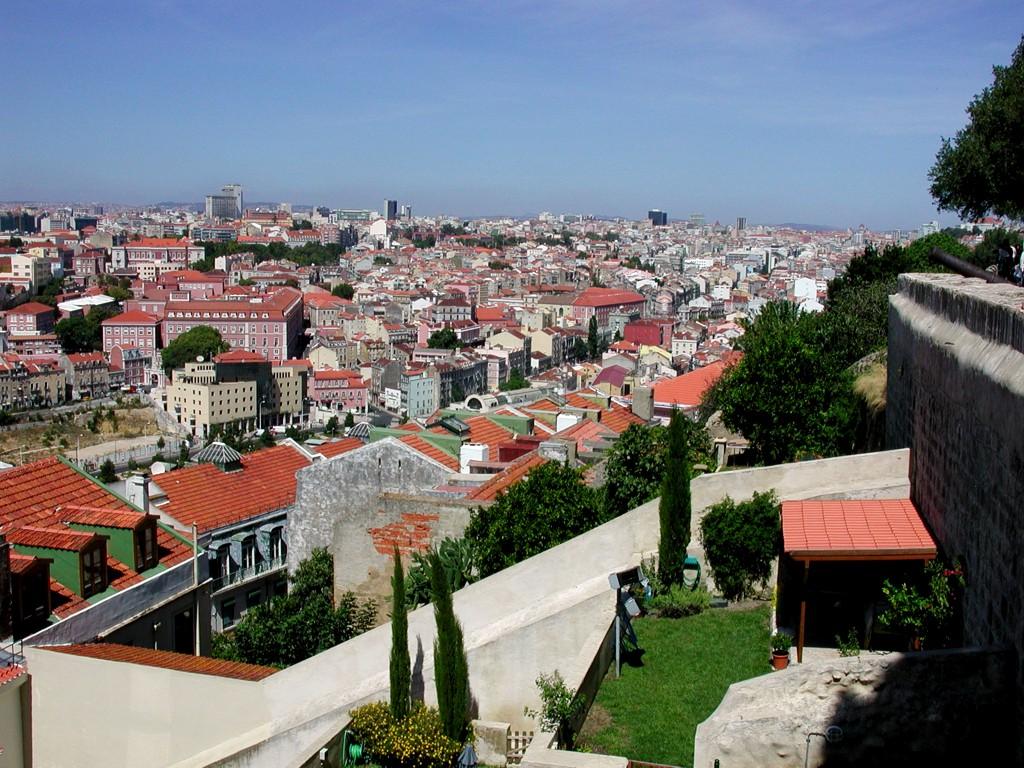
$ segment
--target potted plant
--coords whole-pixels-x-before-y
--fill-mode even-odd
[[[789,663],[789,651],[793,640],[792,636],[787,633],[781,631],[777,631],[772,635],[771,640],[772,653],[771,662],[774,669],[778,670],[785,669]]]

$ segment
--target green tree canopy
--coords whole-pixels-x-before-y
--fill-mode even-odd
[[[930,191],[940,210],[954,210],[965,220],[975,220],[989,212],[1013,218],[1024,218],[1024,36],[1013,54],[1010,66],[995,66],[993,83],[976,96],[968,107],[969,123],[951,139],[944,138],[929,176],[931,183]]]
[[[982,268],[997,265],[1003,266],[1002,275],[1007,278],[1012,277],[1012,266],[1007,261],[1000,265],[1000,249],[1008,253],[1012,247],[1016,247],[1017,258],[1020,258],[1022,243],[1022,237],[1020,232],[998,228],[985,232],[982,242],[975,247],[972,259],[973,263]]]
[[[467,660],[461,626],[454,612],[451,588],[442,562],[437,552],[429,554],[431,594],[436,626],[436,633],[433,648],[436,693],[443,732],[450,738],[461,743],[469,731],[471,705]]]
[[[188,362],[194,362],[199,355],[208,361],[216,355],[229,349],[229,345],[223,340],[219,331],[209,326],[199,325],[182,334],[164,348],[161,354],[163,367],[167,370],[181,368]]]
[[[666,586],[681,584],[683,580],[683,565],[690,538],[691,519],[690,450],[687,441],[688,430],[683,421],[690,421],[683,413],[676,411],[672,415],[668,430],[667,449],[659,505],[659,519],[660,529],[658,563],[659,580]]]
[[[392,580],[392,613],[391,617],[392,643],[389,668],[390,686],[390,709],[392,717],[396,720],[401,720],[409,713],[411,700],[411,666],[408,642],[408,620],[404,570],[397,546],[393,551],[394,565]]]
[[[728,497],[708,509],[701,522],[701,537],[708,563],[718,590],[728,599],[738,599],[750,594],[755,584],[766,583],[771,573],[771,566],[780,549],[781,525],[778,499],[772,490],[764,493],[755,492],[751,500],[737,503]]]
[[[228,640],[223,638],[215,645],[215,655],[254,664],[283,667],[296,663],[372,628],[376,617],[376,604],[371,600],[361,603],[352,592],[344,594],[335,606],[333,600],[333,559],[326,549],[316,549],[307,559],[302,561],[291,578],[292,586],[288,594],[249,609]]]
[[[449,328],[443,328],[432,333],[428,339],[428,347],[438,349],[456,349],[459,345],[459,341],[453,329]]]
[[[354,287],[347,283],[341,283],[332,289],[332,295],[348,300],[351,300],[354,295]]]
[[[480,507],[473,511],[464,536],[472,545],[481,577],[485,577],[580,534],[603,522],[599,494],[584,483],[581,470],[553,462],[548,462],[532,469],[527,477],[511,486],[489,507]]]
[[[660,425],[650,426],[632,423],[616,440],[609,451],[605,471],[605,483],[603,490],[605,519],[612,519],[658,496],[661,490],[667,452],[667,430]],[[685,431],[689,454],[688,468],[692,475],[694,464],[704,464],[710,467],[713,463],[713,451],[709,435],[704,425],[687,418],[678,426]]]
[[[588,324],[587,351],[590,358],[595,359],[600,355],[600,339],[596,315],[591,317]]]
[[[841,362],[831,345],[828,330],[818,315],[800,312],[794,304],[774,301],[764,307],[754,321],[745,321],[745,334],[736,342],[744,357],[725,372],[708,395],[722,411],[726,425],[744,434],[758,458],[768,464],[784,463],[804,455],[830,456],[851,452],[855,417],[855,401],[852,391],[852,375]]]
[[[106,307],[98,306],[92,308],[88,315],[84,317],[71,317],[58,321],[55,327],[55,332],[65,354],[88,352],[102,350],[102,321],[117,315],[116,310]]]
[[[518,368],[513,368],[510,373],[508,380],[499,385],[500,391],[508,391],[518,389],[524,389],[530,387],[530,381],[524,377]]]

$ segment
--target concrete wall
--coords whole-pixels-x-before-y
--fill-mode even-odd
[[[290,572],[317,547],[330,547],[335,540],[336,527],[353,516],[366,514],[367,510],[378,509],[378,497],[384,492],[414,494],[443,483],[451,472],[448,468],[426,457],[393,438],[386,438],[349,453],[304,468],[297,473],[296,505],[289,517],[289,542],[288,561]],[[344,567],[344,563],[338,563],[335,568]]]
[[[728,495],[736,501],[748,500],[756,492],[774,490],[781,500],[821,499],[838,498],[846,499],[905,498],[909,495],[908,469],[910,461],[910,451],[903,449],[826,459],[706,474],[697,477],[691,483],[692,510],[691,543],[688,552],[699,559],[705,576],[709,573],[700,537],[700,524],[707,508]]]
[[[6,768],[20,768],[31,765],[29,731],[30,724],[27,717],[30,711],[28,699],[30,688],[27,674],[0,686],[0,760],[0,764]]]
[[[953,275],[902,275],[898,294],[890,299],[888,368],[887,441],[892,447],[911,447],[911,496],[946,555],[964,558],[967,583],[964,604],[965,642],[972,644],[1005,644],[1016,648],[1017,722],[1024,722],[1024,570],[1020,558],[1024,545],[1024,516],[1020,515],[1024,496],[1024,311],[1024,290],[1010,285],[994,285]],[[1018,763],[1024,763],[1024,734],[1018,732]]]
[[[331,548],[335,564],[335,593],[351,590],[380,598],[389,596],[393,552],[396,545],[402,557],[406,558],[414,552],[422,552],[448,538],[461,538],[468,524],[473,505],[459,500],[391,493],[382,493],[371,504],[347,507],[335,523]]]
[[[73,766],[129,766],[186,764],[205,765],[209,754],[229,748],[233,744],[268,736],[268,712],[257,683],[68,655],[42,649],[26,648],[26,655],[32,678],[33,760],[34,768],[65,768]]]
[[[46,655],[60,659],[44,661],[34,700],[43,702],[37,734],[62,727],[65,738],[49,748],[69,766],[95,764],[91,750],[105,748],[105,766],[173,763],[169,760],[138,760],[138,749],[147,739],[184,765],[219,763],[234,766],[288,765],[307,760],[343,726],[346,713],[354,706],[387,697],[390,625],[383,625],[235,693],[239,713],[225,719],[221,712],[227,692],[202,692],[206,687],[233,681],[204,682],[195,695],[176,689],[176,679],[137,664],[130,673],[100,674],[89,665],[103,662],[32,650],[31,665]],[[658,522],[656,499],[595,529],[457,592],[453,604],[463,626],[477,718],[511,723],[517,731],[535,728],[523,715],[523,706],[540,706],[535,679],[557,669],[570,686],[592,691],[610,659],[608,633],[614,613],[614,597],[606,582],[608,573],[633,565],[657,548]],[[740,499],[747,489],[780,483],[782,492],[811,494],[803,473],[834,479],[824,487],[835,493],[844,483],[851,494],[875,485],[895,456],[881,453],[873,459],[836,460],[825,469],[809,467],[787,478],[771,467],[760,471],[763,477],[727,472],[741,482],[702,489],[704,503],[719,490]],[[322,516],[313,532],[333,532],[334,512],[341,503],[344,478],[358,472],[341,464],[343,456],[300,471],[300,504]],[[413,688],[428,702],[434,702],[432,650],[435,625],[431,606],[425,606],[409,614],[409,648],[413,663]],[[102,693],[88,709],[79,705],[97,679],[103,679]],[[193,720],[201,723],[191,753],[181,742]],[[851,468],[873,460],[880,468],[868,478]],[[358,471],[376,475],[376,451],[371,462],[359,462]],[[567,753],[551,752],[536,764],[557,764]],[[382,465],[402,454],[393,448],[381,453]],[[116,723],[108,717],[116,698],[120,703]],[[75,730],[67,731],[71,708],[75,710]],[[211,744],[213,726],[219,727],[221,741]],[[331,501],[318,507],[316,493]],[[153,707],[161,712],[160,726],[152,715]],[[77,759],[76,745],[81,745],[85,759]],[[619,758],[601,765],[623,765]],[[377,484],[366,481],[365,487],[373,492]],[[337,472],[309,472],[334,467]]]
[[[809,662],[732,685],[716,711],[697,728],[693,768],[713,768],[716,759],[729,768],[795,768],[804,764],[808,732],[822,733],[833,724],[843,729],[843,741],[828,747],[820,736],[811,737],[808,766],[841,766],[976,765],[982,760],[991,765],[1012,765],[1012,745],[1005,735],[1012,730],[1012,653],[974,649],[902,654],[867,655]]]

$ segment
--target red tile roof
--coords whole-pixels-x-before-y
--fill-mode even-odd
[[[784,501],[782,505],[782,519],[784,551],[797,558],[826,559],[868,558],[873,559],[930,559],[936,555],[936,545],[910,499],[871,500]]]
[[[8,316],[13,315],[37,315],[54,312],[54,308],[39,302],[29,302],[10,309],[7,313]]]
[[[363,447],[364,443],[361,439],[352,437],[354,438],[344,438],[337,441],[324,443],[320,445],[313,447],[313,450],[328,458],[332,458]]]
[[[102,321],[101,325],[105,326],[126,325],[155,325],[160,321],[155,317],[137,310],[130,310],[113,317]]]
[[[9,469],[0,473],[0,524],[4,529],[59,521],[55,520],[53,510],[58,507],[72,505],[119,510],[132,510],[129,505],[108,491],[98,483],[56,457],[52,457]]]
[[[16,546],[20,545],[30,547],[74,551],[80,551],[100,538],[94,533],[74,531],[66,528],[43,528],[27,526],[10,531],[7,535],[7,541]]]
[[[106,661],[129,663],[183,672],[216,676],[254,682],[262,680],[277,672],[275,668],[222,660],[182,653],[108,643],[92,643],[75,645],[43,647],[46,650]]]
[[[143,524],[149,516],[133,511],[112,510],[103,508],[89,507],[74,505],[64,505],[55,510],[62,522],[84,524],[110,528],[135,530]]]
[[[215,355],[214,361],[218,363],[238,363],[261,362],[267,362],[267,358],[259,353],[249,351],[242,349],[237,349]]]
[[[574,306],[601,307],[645,302],[645,298],[640,294],[630,291],[606,288],[590,287],[583,291],[583,293],[572,302]]]
[[[28,570],[34,563],[43,558],[39,558],[29,555],[22,555],[11,549],[10,556],[10,569],[11,573],[19,574]]]
[[[626,430],[631,424],[646,424],[645,420],[633,413],[627,408],[613,404],[612,408],[601,412],[601,423],[619,435]]]
[[[18,665],[11,665],[0,668],[0,685],[3,685],[16,679],[25,673],[25,668]]]
[[[655,382],[653,390],[655,403],[668,404],[689,408],[698,406],[705,391],[711,387],[721,376],[725,369],[726,364],[720,360],[709,365],[681,375],[674,378]]]
[[[286,444],[258,451],[242,457],[242,470],[225,472],[209,463],[164,473],[158,477],[158,484],[168,497],[168,502],[161,507],[166,513],[184,525],[197,524],[200,532],[205,532],[233,523],[290,506],[295,501],[296,471],[312,463],[302,452]]]
[[[459,462],[458,458],[428,442],[414,433],[398,439],[410,447],[442,464],[452,470],[457,472],[459,469]]]
[[[532,469],[545,463],[547,459],[543,457],[536,451],[531,451],[516,460],[506,468],[471,491],[465,498],[476,501],[488,501],[493,500],[503,491],[526,476]]]

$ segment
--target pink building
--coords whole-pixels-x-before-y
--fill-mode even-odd
[[[190,240],[169,238],[147,238],[111,248],[111,269],[132,268],[141,263],[178,264],[183,269],[205,257],[205,249],[201,246],[193,246]]]
[[[591,317],[596,316],[598,328],[607,329],[609,325],[609,316],[611,312],[621,309],[627,312],[632,311],[643,312],[645,304],[645,299],[641,294],[625,290],[592,287],[586,289],[572,303],[570,315],[578,325],[588,326]]]
[[[365,410],[368,403],[368,385],[357,372],[345,370],[318,370],[313,372],[309,390],[311,399],[319,404],[332,406],[338,409],[348,411]]]
[[[161,348],[160,322],[158,318],[142,312],[132,310],[102,321],[103,351],[109,354],[112,348],[116,345],[135,347],[151,354]]]
[[[645,319],[627,323],[624,327],[624,340],[638,344],[644,344],[661,347],[671,351],[674,322],[670,320],[661,320]]]
[[[7,330],[11,336],[35,336],[53,333],[55,325],[55,313],[53,308],[38,302],[29,302],[8,311],[6,317]]]
[[[164,344],[169,344],[182,334],[199,325],[214,327],[231,347],[263,355],[272,362],[285,360],[296,355],[302,330],[302,293],[298,290],[284,286],[271,294],[255,296],[250,299],[170,301],[166,304],[161,336]]]

